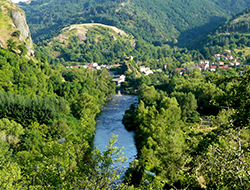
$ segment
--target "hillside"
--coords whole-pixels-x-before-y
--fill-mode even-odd
[[[72,25],[61,30],[57,36],[39,43],[36,49],[40,53],[47,55],[49,63],[53,65],[63,64],[65,66],[79,65],[95,62],[99,64],[113,65],[114,64],[121,63],[132,55],[134,61],[139,63],[139,65],[144,65],[153,69],[162,68],[165,62],[170,62],[180,66],[182,63],[191,61],[195,58],[202,56],[198,51],[189,51],[185,48],[178,48],[172,49],[168,44],[161,47],[152,45],[141,38],[142,37],[136,38],[113,26],[104,25],[102,24],[91,23],[89,24],[84,24]]]
[[[219,52],[214,52],[214,49],[227,49],[234,49],[236,53],[240,54],[238,56],[242,55],[246,58],[250,54],[249,50],[250,44],[250,8],[248,8],[236,15],[231,19],[230,20],[223,23],[217,28],[212,31],[209,35],[204,36],[196,41],[193,45],[193,48],[198,49],[204,54],[202,55],[207,55],[206,58],[210,58],[208,57],[212,55]]]
[[[52,59],[57,58],[61,63],[66,64],[64,61],[68,62],[69,65],[74,64],[96,62],[101,62],[107,64],[111,64],[111,62],[116,62],[122,58],[124,59],[128,56],[134,51],[137,40],[131,35],[126,34],[125,32],[115,27],[101,24],[96,24],[92,23],[90,24],[84,24],[72,25],[61,30],[59,35],[43,43],[44,47],[43,49]]]
[[[26,3],[21,3],[18,5],[26,11],[28,22],[31,28],[32,35],[36,42],[56,35],[63,28],[72,24],[91,23],[100,23],[115,26],[125,31],[134,35],[140,35],[143,39],[156,45],[167,42],[171,42],[187,43],[216,27],[222,22],[232,15],[240,12],[246,7],[250,6],[250,2],[246,0],[237,1],[233,0],[222,1],[216,0],[203,0],[202,3],[198,0],[192,0],[188,1],[178,0],[174,1],[168,0],[156,0],[152,1],[146,0],[117,0],[113,1],[109,0],[104,1],[102,0],[81,0],[83,1],[75,0],[70,1],[62,0],[33,0]]]
[[[232,19],[227,22],[226,22],[221,26],[218,29],[218,33],[230,33],[234,32],[245,33],[249,34],[250,24],[250,8],[248,8],[233,17]]]
[[[91,175],[91,179],[86,186],[96,188],[97,183],[93,183],[94,174],[90,171],[95,171],[99,174],[95,169],[89,169],[93,166],[106,160],[101,154],[97,155],[101,161],[93,160],[92,145],[95,128],[95,119],[106,99],[115,93],[115,85],[111,80],[110,74],[105,70],[95,70],[85,69],[67,70],[63,66],[53,67],[48,64],[45,56],[37,51],[33,56],[27,56],[28,49],[25,45],[32,45],[32,41],[30,35],[25,19],[25,15],[23,11],[9,1],[4,0],[0,0],[0,38],[1,42],[0,55],[0,189],[10,190],[17,189],[80,189],[82,184],[77,183],[82,179],[86,179]],[[67,158],[62,151],[67,150]],[[61,143],[65,142],[62,149]],[[62,181],[67,181],[64,185]],[[61,172],[59,176],[57,171]]]
[[[1,16],[0,23],[0,34],[1,32],[0,39],[0,46],[6,49],[9,43],[6,42],[11,38],[13,40],[14,44],[18,45],[25,44],[28,51],[28,54],[32,54],[33,50],[33,44],[30,33],[29,28],[26,22],[25,12],[16,5],[14,4],[9,0],[3,0],[1,1],[0,2],[0,18]]]

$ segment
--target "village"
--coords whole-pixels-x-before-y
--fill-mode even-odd
[[[203,60],[199,60],[199,63],[195,63],[191,66],[184,67],[182,68],[178,68],[172,69],[172,72],[176,71],[177,73],[178,71],[180,75],[187,72],[190,70],[196,69],[200,70],[204,75],[204,71],[206,70],[211,71],[216,73],[217,69],[221,69],[226,70],[239,67],[244,67],[246,66],[237,61],[237,58],[233,57],[230,50],[226,50],[226,56],[224,52],[224,54],[216,54],[214,55],[215,61]],[[110,70],[122,66],[121,64],[105,65],[107,64],[99,65],[100,64],[93,62],[95,63],[89,63],[85,65],[70,66],[66,66],[67,69],[80,68],[84,68],[100,70],[100,69],[105,68],[110,72],[110,76],[114,77],[113,78],[112,82],[116,82],[118,86],[122,85],[120,84],[125,81],[126,76],[122,74],[120,75],[116,75]],[[169,63],[165,63],[162,69],[155,71],[154,71],[149,67],[143,66],[139,66],[140,72],[145,75],[153,74],[156,72],[162,72],[163,69],[166,70],[168,66]],[[128,58],[133,61],[133,59],[132,55]],[[242,71],[241,70],[240,75],[242,75]]]
[[[237,61],[237,58],[235,58],[231,55],[231,51],[229,50],[226,51],[227,55],[221,54],[216,54],[214,55],[215,61],[212,62],[208,60],[199,60],[199,64],[197,63],[196,62],[193,66],[189,66],[184,68],[177,68],[173,70],[179,72],[180,74],[181,75],[189,70],[195,69],[199,69],[202,72],[206,70],[212,71],[214,72],[218,70],[216,69],[221,69],[226,70],[239,67],[244,67],[247,65],[244,65]],[[166,64],[168,63],[164,64],[164,68],[166,68],[168,64]],[[240,72],[240,75],[242,75],[242,72]]]

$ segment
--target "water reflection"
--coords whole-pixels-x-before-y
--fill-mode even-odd
[[[120,147],[124,147],[123,151],[125,156],[129,159],[118,169],[125,171],[129,167],[129,163],[135,159],[137,152],[135,145],[134,138],[134,132],[128,132],[122,123],[122,118],[125,112],[129,108],[132,103],[137,103],[137,96],[129,95],[115,95],[108,100],[101,113],[95,122],[97,122],[96,129],[96,134],[94,140],[94,147],[100,148],[103,152],[108,144],[111,137],[112,137],[112,133],[118,136],[118,142],[114,146]]]

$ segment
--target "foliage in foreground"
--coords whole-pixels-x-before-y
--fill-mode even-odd
[[[141,85],[140,102],[136,108],[133,104],[124,116],[123,121],[128,130],[132,130],[136,132],[136,144],[138,151],[138,160],[133,162],[127,172],[127,176],[130,178],[129,183],[139,187],[147,181],[151,184],[160,183],[163,189],[233,189],[248,189],[250,186],[249,142],[249,89],[250,71],[247,71],[242,78],[232,74],[231,77],[208,73],[204,76],[193,73],[182,76],[172,78],[169,83],[161,86],[161,90],[156,90],[154,86]],[[210,113],[209,125],[202,124],[200,119],[196,120],[193,114],[198,112],[201,114]],[[203,94],[198,93],[202,88]]]

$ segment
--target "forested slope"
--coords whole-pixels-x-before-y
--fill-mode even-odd
[[[197,0],[187,1],[178,0],[174,1],[169,0],[165,1],[159,0],[149,1],[133,0],[125,1],[121,0],[109,1],[95,0],[87,1],[83,0],[81,1],[77,0],[69,1],[62,0],[58,1],[52,0],[37,0],[26,3],[19,4],[26,12],[28,22],[31,28],[32,35],[36,42],[40,40],[48,38],[58,33],[62,28],[71,24],[90,23],[101,23],[115,26],[125,31],[134,35],[138,34],[146,40],[158,45],[162,42],[172,41],[176,38],[181,42],[189,42],[220,24],[224,20],[232,15],[241,11],[246,7],[250,6],[250,2],[245,0],[240,1],[230,0],[221,2],[217,0],[204,0],[201,2]]]
[[[64,189],[68,187],[78,187],[82,185],[77,181],[88,177],[90,173],[92,177],[96,176],[98,179],[97,171],[99,167],[100,159],[105,160],[108,156],[105,158],[97,151],[92,153],[92,143],[95,127],[95,118],[107,97],[115,93],[115,84],[111,82],[111,78],[106,70],[91,70],[85,69],[67,70],[63,65],[53,66],[49,65],[45,55],[41,54],[36,51],[33,56],[27,55],[28,48],[25,44],[31,39],[29,36],[23,40],[23,34],[24,30],[16,28],[17,22],[13,22],[12,12],[17,12],[23,16],[18,17],[23,27],[27,25],[24,21],[25,17],[23,11],[9,1],[0,0],[2,20],[0,22],[2,32],[0,33],[0,37],[2,44],[0,51],[0,189],[38,189],[43,188]],[[93,181],[89,182],[85,180],[83,183],[94,184],[95,187],[99,185]],[[91,159],[94,154],[96,159]],[[25,31],[29,34],[29,30]]]
[[[127,172],[128,182],[138,187],[145,186],[145,189],[221,189],[249,189],[250,185],[249,171],[250,167],[249,161],[248,142],[250,133],[249,128],[249,118],[248,114],[249,108],[249,81],[250,75],[249,71],[245,72],[243,77],[239,77],[236,73],[220,73],[206,72],[203,76],[199,70],[192,70],[182,75],[176,74],[169,78],[163,75],[154,76],[150,75],[148,79],[141,83],[139,95],[140,100],[138,106],[131,105],[130,109],[126,111],[123,121],[128,130],[133,130],[136,134],[135,140],[138,152],[138,159],[132,162]],[[155,76],[159,79],[164,79],[161,85],[155,85]]]
[[[27,189],[32,188],[37,189],[43,186],[44,188],[51,187],[58,189],[65,188],[70,185],[75,187],[80,186],[74,179],[78,178],[79,180],[89,176],[88,165],[95,166],[94,162],[99,162],[97,158],[92,160],[92,140],[95,128],[95,118],[107,97],[111,96],[114,92],[115,86],[106,70],[99,71],[83,69],[67,70],[63,67],[51,67],[46,60],[45,56],[36,53],[35,58],[25,56],[6,50],[1,49],[0,52],[0,111],[0,150],[1,154],[0,159],[0,185],[1,189],[16,189],[23,188]],[[61,172],[59,176],[57,172]],[[63,146],[60,144],[64,142]]]
[[[223,22],[220,26],[215,29],[209,34],[198,39],[193,43],[192,48],[199,50],[208,59],[209,59],[217,53],[222,53],[219,51],[216,52],[216,49],[222,48],[223,49],[229,49],[233,50],[235,54],[240,53],[237,57],[242,55],[246,57],[246,58],[250,55],[249,51],[250,41],[250,8],[248,8],[236,15],[231,19],[229,21]]]
[[[124,31],[118,29],[118,28],[100,24],[81,24],[77,25],[72,25],[63,29],[58,36],[55,37],[44,42],[40,48],[50,56],[52,60],[55,59],[52,63],[54,64],[59,63],[66,65],[79,64],[83,64],[95,62],[110,65],[119,62],[120,59],[124,60],[126,57],[130,56],[135,49],[137,39],[136,39],[131,35],[126,34]]]

